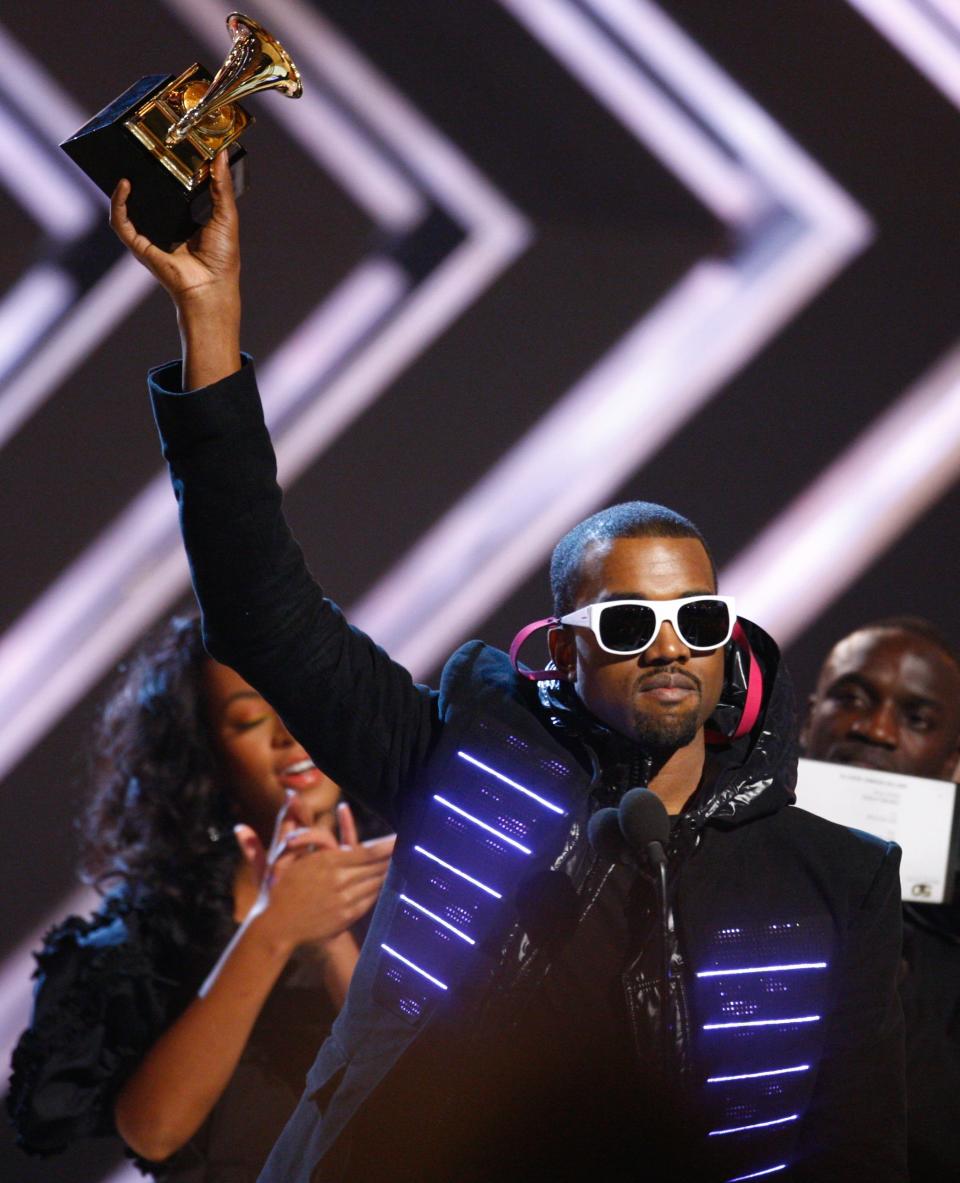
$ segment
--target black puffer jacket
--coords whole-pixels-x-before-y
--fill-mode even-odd
[[[536,688],[515,675],[505,655],[475,641],[450,658],[437,693],[422,687],[344,619],[311,579],[282,519],[274,463],[249,367],[214,387],[185,396],[177,393],[178,367],[152,375],[155,410],[171,469],[209,646],[264,693],[322,767],[397,825],[401,839],[345,1007],[307,1078],[307,1091],[261,1177],[274,1183],[334,1179],[531,1179],[544,1146],[571,1143],[569,1125],[524,1102],[524,1113],[540,1120],[502,1144],[520,1158],[491,1157],[487,1138],[450,1157],[451,1114],[488,1094],[483,1034],[502,1046],[550,968],[552,953],[518,919],[517,901],[535,875],[560,874],[571,886],[581,915],[599,875],[584,832],[600,783],[611,793],[630,755],[539,699]],[[670,1023],[679,1068],[644,1097],[660,1108],[640,1112],[629,1097],[583,1098],[582,1110],[604,1125],[605,1142],[588,1140],[593,1167],[601,1143],[611,1148],[601,1178],[653,1178],[670,1167],[678,1177],[728,1180],[765,1177],[858,1182],[904,1180],[902,1024],[895,988],[901,934],[896,847],[817,819],[792,805],[795,768],[793,704],[773,641],[754,628],[750,638],[764,672],[766,701],[752,733],[715,756],[691,810],[676,824],[670,850],[675,939]],[[657,965],[645,946],[623,974],[641,1079],[660,1081],[655,1031],[662,1012]],[[655,1129],[658,1121],[670,1136],[649,1144],[633,1128]],[[574,1155],[551,1178],[583,1178]],[[507,1122],[514,1102],[483,1116]]]

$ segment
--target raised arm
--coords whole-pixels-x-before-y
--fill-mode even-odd
[[[272,703],[318,764],[347,790],[397,825],[402,791],[412,781],[432,742],[436,721],[436,698],[365,636],[350,627],[313,580],[284,519],[273,450],[265,428],[251,363],[243,364],[238,345],[240,307],[237,215],[226,160],[218,157],[213,174],[213,218],[193,242],[164,253],[137,232],[125,213],[129,187],[122,181],[112,199],[112,226],[126,246],[157,278],[175,302],[184,350],[183,367],[163,367],[150,375],[154,408],[178,501],[195,590],[202,609],[205,641],[213,656],[236,669]]]

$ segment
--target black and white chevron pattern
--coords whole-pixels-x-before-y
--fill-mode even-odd
[[[637,495],[676,506],[701,524],[744,611],[783,640],[802,691],[834,637],[868,618],[903,610],[928,616],[955,638],[960,452],[960,17],[950,0],[728,0],[409,0],[378,6],[343,0],[263,0],[251,11],[289,46],[305,77],[304,99],[254,98],[250,192],[243,198],[247,347],[256,354],[295,529],[333,595],[419,677],[430,677],[450,647],[471,634],[505,644],[518,626],[547,609],[544,569],[552,542],[574,521],[607,502]],[[76,894],[70,821],[82,797],[82,750],[103,681],[142,633],[188,595],[174,512],[142,392],[144,367],[174,354],[177,340],[165,298],[112,241],[101,198],[55,145],[137,76],[223,56],[225,9],[215,0],[73,5],[69,24],[57,0],[35,0],[0,17],[0,431],[0,516],[6,528],[0,610],[0,824],[8,852],[0,864],[0,1046],[6,1054],[29,1008],[29,952],[44,925],[88,901]],[[84,1183],[127,1175],[100,1147],[39,1164],[18,1156],[2,1135],[0,1178]]]

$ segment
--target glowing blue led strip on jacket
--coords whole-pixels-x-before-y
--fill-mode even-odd
[[[471,945],[475,945],[476,942],[470,937],[457,928],[416,901],[404,894],[400,894],[399,898],[460,938]]]
[[[794,945],[790,948],[765,944],[764,935],[775,937],[778,943],[787,930],[802,927],[795,923],[769,924],[759,934],[761,939],[751,964],[745,956],[737,957],[732,948],[718,950],[710,960],[719,967],[695,971],[699,991],[707,991],[703,998],[707,1015],[719,1006],[718,1018],[739,1012],[744,1018],[702,1023],[702,1032],[731,1031],[731,1039],[751,1028],[773,1028],[772,1035],[785,1034],[797,1026],[820,1023],[822,1014],[802,1012],[822,1009],[817,1001],[825,985],[827,960],[787,960],[791,955],[816,954],[812,948]],[[724,1074],[705,1077],[705,1084],[731,1086],[719,1092],[725,1112],[714,1115],[718,1127],[707,1131],[709,1139],[732,1135],[746,1145],[767,1135],[787,1136],[787,1129],[796,1129],[806,1103],[803,1097],[813,1061],[789,1064],[768,1049],[753,1071],[746,1071],[746,1065],[729,1066]],[[764,1116],[763,1111],[748,1114],[742,1107],[745,1098],[756,1097],[756,1090],[779,1090],[781,1107],[795,1112],[777,1118],[727,1126],[724,1122]],[[763,1166],[741,1166],[739,1175],[725,1177],[728,1183],[764,1178],[788,1170],[788,1161]],[[778,1008],[787,1012],[783,1017],[746,1017],[772,1008],[760,1000],[770,986],[784,993]],[[751,930],[725,928],[716,934],[724,941],[737,936],[739,946]],[[730,958],[736,958],[733,964],[721,965]],[[764,955],[771,959],[766,964],[761,961]],[[714,1072],[725,1071],[717,1064]],[[797,1058],[805,1054],[797,1050]]]
[[[425,970],[393,949],[385,943],[381,943],[381,949],[404,964],[429,981],[445,991],[449,988],[447,985],[433,976]]]
[[[785,1169],[787,1164],[782,1163],[775,1166],[745,1175],[735,1177],[727,1181],[727,1183],[743,1183],[743,1181],[749,1180],[772,1174]]]
[[[803,1065],[736,1075],[720,1076],[707,1078],[707,1083],[730,1082],[799,1073],[809,1071],[810,1065],[804,1063]]]
[[[811,1016],[791,1017],[776,1019],[751,1020],[704,1024],[702,1030],[709,1030],[767,1026],[814,1022],[820,1020],[820,1014]]]
[[[482,890],[497,899],[503,899],[502,894],[466,873],[441,859],[436,855],[417,844],[414,850]]]
[[[766,1128],[795,1121],[799,1118],[799,1114],[793,1114],[788,1116],[780,1118],[748,1125],[717,1130],[709,1131],[708,1136],[719,1136],[739,1133],[757,1129]]]
[[[469,775],[463,765],[454,765],[456,777],[452,786],[432,795],[427,841],[443,854],[494,875],[501,882],[498,890],[423,845],[414,845],[412,850],[459,880],[501,902],[530,865],[510,857],[510,848],[532,860],[535,849],[567,814],[564,809],[463,750],[456,751],[459,759],[472,766]],[[462,888],[450,880],[443,881],[428,866],[411,864],[408,888],[413,894],[397,893],[396,937],[384,933],[390,943],[381,943],[382,951],[440,989],[453,992],[467,968],[464,958],[470,955],[451,936],[475,949],[482,932],[504,920],[476,898],[466,899],[463,906],[448,906],[463,895]],[[409,976],[403,977],[383,959],[377,980],[380,1000],[409,1020],[418,1021],[433,1003]],[[525,764],[507,763],[525,776],[544,768],[569,779],[570,769],[555,759],[545,764],[542,756],[519,740],[527,755]],[[519,742],[512,734],[501,737],[512,747]],[[435,911],[416,898],[417,894],[430,903]],[[427,970],[427,965],[441,974],[443,980]],[[493,853],[495,869],[487,869]],[[521,796],[508,794],[502,784]],[[478,774],[489,776],[492,780],[478,779]],[[437,892],[446,899],[436,903]],[[557,816],[548,819],[541,810]],[[433,802],[445,812],[436,812]]]
[[[700,978],[752,974],[781,972],[802,970],[821,969],[828,967],[826,962],[817,962],[813,963],[801,963],[722,969],[697,972],[696,976]]]
[[[434,800],[486,831],[498,839],[512,846],[525,854],[530,855],[532,851],[514,839],[508,836],[459,807],[455,805],[440,795],[434,795]]]
[[[486,765],[464,751],[461,750],[457,752],[458,757],[470,763],[535,801],[546,808],[562,816],[566,816],[566,811],[545,799],[496,770]]]

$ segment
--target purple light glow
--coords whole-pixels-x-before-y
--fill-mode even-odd
[[[957,30],[957,16],[955,0],[927,0],[927,4],[904,2],[900,0],[848,0],[849,4],[861,13],[956,105],[960,108],[960,52],[955,41],[944,26],[951,22]],[[940,10],[938,15],[923,10],[930,6]]]
[[[503,899],[502,894],[459,869],[441,859],[431,852],[420,846],[415,846],[414,850],[426,857],[497,899]]]
[[[116,262],[93,287],[59,316],[51,318],[45,328],[42,347],[26,351],[14,371],[4,375],[0,403],[0,446],[4,446],[27,418],[34,414],[60,383],[67,379],[114,328],[155,287],[152,277],[129,255]]]
[[[814,1022],[820,1020],[821,1016],[815,1015],[811,1016],[793,1017],[779,1019],[755,1020],[708,1024],[703,1024],[703,1030],[709,1030],[767,1026]]]
[[[800,1115],[794,1114],[786,1117],[753,1124],[749,1125],[718,1130],[709,1131],[708,1136],[719,1136],[749,1131],[762,1128],[766,1128],[791,1122],[796,1121]]]
[[[826,968],[827,962],[817,962],[815,963],[801,963],[748,967],[701,971],[696,974],[697,978],[780,972]]]
[[[442,918],[438,916],[418,902],[402,893],[399,898],[414,908],[439,924],[464,941],[474,946],[476,942],[470,937]]]
[[[707,1083],[730,1082],[767,1077],[773,1077],[786,1074],[803,1072],[809,1070],[810,1065],[803,1065],[773,1070],[768,1070],[751,1073],[707,1078]]]
[[[384,943],[380,945],[384,951],[404,964],[416,972],[429,981],[445,991],[449,988],[447,985]]]
[[[511,838],[442,797],[435,794],[433,799],[470,822],[486,831],[500,840],[512,846],[523,853],[530,855],[533,851]]]
[[[35,265],[22,274],[0,301],[0,376],[6,377],[18,361],[27,355],[37,342],[68,306],[75,293],[75,282],[68,274],[49,264],[42,263]]]
[[[735,1177],[727,1181],[727,1183],[740,1183],[743,1181],[757,1178],[781,1171],[788,1165],[784,1163],[749,1174]]]
[[[48,233],[57,240],[68,241],[85,233],[98,214],[87,189],[68,172],[54,154],[21,122],[4,107],[0,107],[0,182]]]
[[[494,777],[535,801],[539,804],[559,815],[565,816],[566,811],[545,799],[501,773],[478,760],[460,749],[457,753],[458,757],[472,764],[483,771]]]
[[[501,0],[566,66],[587,87],[692,191],[721,219],[733,223],[746,222],[752,214],[755,218],[764,196],[754,178],[735,161],[654,82],[631,62],[630,58],[603,33],[600,25],[573,5],[556,0]],[[625,5],[619,4],[617,13],[603,12],[621,35],[626,31],[622,16]]]

